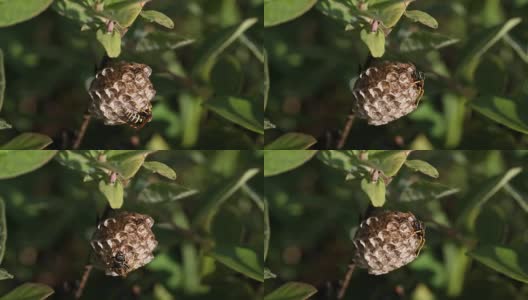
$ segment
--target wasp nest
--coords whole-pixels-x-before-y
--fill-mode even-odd
[[[353,106],[353,111],[357,117],[367,120],[370,125],[382,125],[400,118],[410,113],[415,110],[424,91],[424,78],[423,73],[417,71],[415,66],[411,63],[391,62],[382,62],[370,67],[361,73],[353,88],[352,92],[355,98]]]
[[[411,213],[387,211],[368,218],[361,223],[353,242],[355,246],[354,262],[356,266],[367,269],[369,274],[378,275],[387,273],[399,268],[413,261],[418,255],[425,242],[425,228],[422,222],[420,221]]]
[[[149,263],[154,257],[152,253],[157,244],[155,237],[151,229],[154,223],[153,219],[149,216],[137,213],[125,212],[121,212],[114,216],[105,220],[98,225],[91,242],[92,247],[102,268],[104,268],[106,275],[115,276],[125,276],[130,272],[143,266]]]
[[[99,71],[92,82],[89,91],[92,101],[89,110],[92,115],[97,118],[103,120],[106,125],[116,125],[127,124],[134,128],[140,128],[152,119],[152,108],[151,101],[156,92],[149,78],[152,72],[151,68],[144,64],[125,62],[115,62]]]

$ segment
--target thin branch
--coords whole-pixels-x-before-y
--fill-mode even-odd
[[[85,266],[85,270],[82,276],[82,278],[79,287],[75,293],[75,299],[80,299],[82,295],[85,288],[93,267],[90,263]]]
[[[83,121],[79,130],[79,132],[75,141],[73,145],[73,148],[74,150],[79,149],[79,148],[84,137],[89,124],[91,120],[91,116],[88,112],[84,114]]]
[[[347,118],[347,122],[346,120],[345,126],[342,132],[337,145],[337,149],[341,149],[343,148],[350,133],[355,117],[353,113],[350,113]]]
[[[340,289],[338,293],[337,299],[340,300],[344,298],[346,291],[348,288],[350,284],[352,275],[355,269],[355,263],[354,265],[353,263],[348,266],[348,269]]]

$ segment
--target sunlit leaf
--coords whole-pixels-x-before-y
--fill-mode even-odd
[[[151,10],[141,11],[140,15],[144,18],[152,22],[154,22],[165,27],[170,29],[174,28],[174,23],[169,17],[162,13],[157,11]]]
[[[100,192],[104,195],[110,205],[111,208],[116,209],[120,209],[123,204],[123,199],[124,189],[122,183],[118,180],[113,183],[107,182],[104,180],[99,181],[99,188]]]
[[[427,162],[426,161],[418,160],[405,160],[405,165],[409,168],[434,178],[438,178],[439,176],[437,169]]]
[[[100,29],[98,31],[97,29],[96,37],[98,41],[99,41],[106,51],[107,55],[112,58],[118,57],[120,55],[121,51],[121,35],[116,31],[111,32],[113,33],[107,33],[102,31],[104,30]]]
[[[384,33],[380,30],[379,30],[375,32],[367,32],[367,30],[366,29],[362,29],[360,34],[361,38],[362,41],[366,44],[370,51],[373,57],[382,57],[385,51],[385,37]]]
[[[0,27],[4,27],[16,24],[25,21],[34,17],[38,15],[44,11],[54,0],[26,0],[22,1],[16,0],[2,0],[0,3]]]
[[[142,166],[147,169],[153,172],[170,179],[174,180],[178,177],[177,176],[176,172],[171,168],[165,164],[160,162],[154,161],[147,161],[149,162],[145,162]]]
[[[264,26],[267,27],[277,25],[291,20],[296,18],[300,16],[306,12],[316,4],[317,0],[291,0],[287,1],[281,0],[264,0]]]
[[[35,170],[41,167],[54,157],[57,151],[46,150],[34,151],[22,151],[4,150],[0,150],[0,171],[0,179],[4,179],[16,177]]]
[[[405,12],[405,16],[415,22],[418,22],[435,29],[438,28],[438,23],[434,17],[425,12],[417,10],[408,10],[406,11]]]
[[[264,176],[271,176],[283,173],[291,170],[296,168],[300,166],[312,158],[317,152],[316,150],[264,150]]]
[[[374,207],[382,207],[386,200],[385,193],[386,195],[386,187],[383,181],[379,180],[375,182],[372,182],[364,178],[361,182],[361,188],[365,193],[368,197]]]

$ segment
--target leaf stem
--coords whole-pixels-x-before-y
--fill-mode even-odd
[[[79,149],[80,146],[87,130],[89,124],[91,120],[91,115],[87,112],[84,114],[83,121],[79,130],[79,132],[75,141],[72,148],[75,150]]]

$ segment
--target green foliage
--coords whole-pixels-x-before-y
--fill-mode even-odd
[[[56,0],[47,12],[22,24],[3,29],[0,36],[6,69],[4,75],[0,60],[0,109],[3,97],[4,81],[8,82],[0,123],[0,146],[22,133],[33,132],[50,136],[52,143],[45,146],[55,149],[71,149],[76,141],[83,116],[88,109],[90,98],[87,91],[96,69],[101,67],[104,54],[114,59],[148,64],[154,70],[151,79],[157,94],[153,102],[153,120],[139,131],[122,126],[105,126],[93,117],[81,142],[81,149],[169,149],[174,148],[237,149],[256,148],[263,143],[262,90],[262,71],[264,60],[261,30],[257,24],[264,0],[241,2],[230,0],[209,1],[203,0],[185,0],[176,2],[136,1]],[[0,24],[7,21],[14,14],[2,15],[6,10],[1,9]],[[21,5],[16,1],[2,1],[2,5]],[[33,5],[24,5],[25,10]]]
[[[2,167],[0,170],[0,179],[4,179],[16,177],[33,171],[41,167],[47,163],[56,155],[56,151],[22,151],[4,150],[0,150],[0,164]]]
[[[53,142],[48,136],[36,133],[22,133],[1,146],[0,145],[0,149],[11,150],[27,150],[44,149]]]
[[[224,299],[257,299],[262,296],[262,289],[259,285],[263,280],[264,269],[262,265],[263,227],[262,173],[259,169],[262,165],[262,154],[256,151],[162,151],[158,152],[117,150],[111,151],[93,150],[89,151],[59,151],[54,160],[38,171],[12,179],[0,180],[0,199],[5,199],[7,219],[0,219],[0,232],[9,229],[10,238],[4,248],[6,254],[0,270],[0,278],[4,280],[0,290],[5,299],[45,299],[54,289],[58,297],[72,298],[75,290],[65,288],[64,282],[74,282],[80,279],[90,255],[91,247],[89,243],[93,230],[107,209],[116,208],[148,214],[155,220],[154,231],[159,243],[155,253],[155,259],[145,267],[132,273],[126,278],[115,280],[96,268],[92,271],[83,295],[83,299],[99,299],[103,297],[118,299],[128,298],[131,286],[138,286],[142,291],[140,298],[149,299],[158,297],[162,293],[178,299],[207,299],[215,296]],[[12,151],[26,160],[44,151]],[[40,284],[19,284],[36,280],[41,281],[43,274],[48,274],[50,287]],[[55,257],[61,257],[63,263],[57,265]],[[34,259],[33,253],[40,255],[38,263]],[[6,235],[0,233],[0,244]],[[0,204],[0,218],[4,212]],[[11,160],[21,161],[12,155]]]
[[[46,285],[34,283],[25,283],[0,298],[2,300],[42,300],[47,298],[55,292]]]
[[[528,272],[524,229],[528,224],[524,207],[528,190],[524,183],[528,178],[528,172],[523,168],[528,161],[528,151],[412,151],[403,163],[394,159],[396,152],[374,150],[350,151],[320,151],[315,160],[308,161],[300,168],[275,176],[265,178],[266,184],[265,195],[269,203],[271,240],[265,266],[272,275],[266,281],[266,299],[285,282],[302,282],[319,291],[312,299],[334,298],[339,285],[333,285],[328,281],[344,278],[346,267],[353,255],[354,247],[352,240],[358,225],[368,214],[380,210],[410,211],[426,224],[425,246],[416,260],[403,268],[375,278],[362,269],[355,269],[345,299],[381,299],[394,297],[394,284],[405,286],[410,299],[472,299],[474,294],[483,299],[496,299],[501,298],[524,299],[528,292],[518,281],[525,283]],[[394,176],[388,177],[377,168],[390,165],[400,167]],[[376,190],[376,183],[386,192],[382,198],[380,190]],[[384,206],[371,212],[370,206]],[[299,295],[287,299],[306,299]],[[398,163],[385,164],[384,159]]]
[[[280,287],[269,294],[265,296],[264,300],[305,300],[316,293],[318,291],[314,287],[304,283],[298,282],[289,282]]]
[[[503,247],[483,246],[477,248],[469,253],[469,255],[485,265],[509,277],[528,284],[528,264],[521,258],[522,254],[518,253],[512,249]]]
[[[6,0],[0,2],[0,27],[4,27],[9,26],[25,21],[34,17],[43,12],[54,0],[27,0],[23,2],[19,1],[4,1]]]
[[[291,1],[271,0],[264,0],[264,26],[267,27],[277,25],[291,20],[303,14],[316,4],[317,0],[295,0]]]
[[[528,144],[525,130],[528,107],[524,104],[528,94],[524,84],[528,68],[524,46],[526,41],[524,18],[519,17],[528,10],[528,2],[524,1],[507,4],[497,0],[440,1],[380,1],[322,0],[312,7],[304,7],[276,26],[266,27],[266,44],[269,66],[272,73],[265,118],[270,125],[265,133],[265,144],[270,143],[286,133],[302,133],[312,137],[319,142],[311,147],[315,149],[335,148],[344,129],[354,100],[350,90],[359,74],[369,65],[381,60],[411,62],[425,75],[424,96],[417,109],[407,116],[383,126],[372,126],[356,117],[343,149],[441,149],[445,148],[472,149],[525,149]],[[275,13],[278,17],[287,10],[277,8]],[[264,16],[273,16],[270,5]],[[275,1],[287,7],[291,1]]]
[[[305,134],[299,133],[288,133],[281,136],[267,145],[266,144],[265,150],[286,150],[307,149],[313,145],[317,142],[313,137]]]
[[[296,168],[300,166],[311,159],[318,151],[312,150],[264,150],[264,176],[271,176],[286,172]]]

